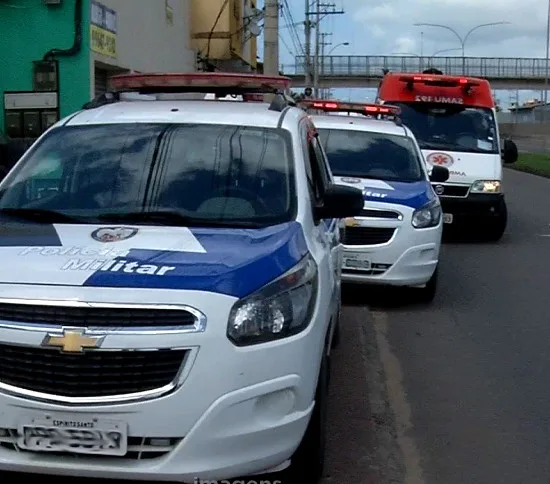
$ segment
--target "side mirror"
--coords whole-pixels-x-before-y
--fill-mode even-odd
[[[323,206],[317,209],[316,215],[318,219],[338,219],[356,216],[360,214],[364,206],[364,199],[363,192],[357,188],[334,184],[327,189],[324,195],[324,201]]]
[[[448,168],[441,166],[436,165],[432,167],[432,171],[430,175],[430,181],[432,182],[439,183],[443,183],[447,181],[449,179],[450,175]]]
[[[519,155],[518,148],[514,141],[505,138],[501,152],[502,159],[504,163],[508,164],[515,163],[518,159]]]

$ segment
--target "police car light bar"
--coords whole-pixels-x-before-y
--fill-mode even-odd
[[[142,94],[153,93],[214,93],[226,95],[231,94],[259,94],[280,93],[290,89],[291,78],[279,76],[218,72],[214,73],[163,73],[141,74],[125,74],[113,76],[110,80],[110,88],[116,92],[138,92]]]
[[[390,105],[366,104],[362,103],[342,103],[331,101],[323,101],[309,100],[301,102],[304,106],[328,112],[340,112],[357,113],[367,115],[377,115],[396,116],[400,114],[401,110],[399,107]]]
[[[404,75],[399,78],[400,81],[407,83],[407,87],[412,90],[415,83],[432,86],[449,87],[459,87],[470,88],[474,86],[478,86],[480,83],[472,79],[440,75]]]

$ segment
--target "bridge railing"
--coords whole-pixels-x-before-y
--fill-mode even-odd
[[[384,69],[395,72],[418,72],[430,67],[435,67],[450,75],[465,75],[473,77],[511,79],[544,79],[548,70],[545,58],[518,58],[452,57],[437,57],[393,56],[326,56],[321,59],[320,76],[325,78],[336,77],[357,77],[364,76],[372,78],[382,77]],[[306,71],[305,56],[296,56],[294,64],[283,65],[283,71],[285,75],[304,76]]]

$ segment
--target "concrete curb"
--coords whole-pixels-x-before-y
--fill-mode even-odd
[[[385,372],[382,365],[373,318],[371,312],[366,310],[367,318],[363,325],[361,334],[365,369],[368,384],[370,413],[375,429],[375,459],[379,466],[377,470],[381,479],[379,484],[404,484],[406,474],[402,452],[398,444],[395,415],[389,401]]]

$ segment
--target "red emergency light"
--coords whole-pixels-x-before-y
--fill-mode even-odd
[[[407,84],[407,89],[414,90],[414,84],[422,84],[427,86],[448,87],[462,87],[466,95],[471,94],[471,88],[480,85],[479,79],[467,78],[452,76],[426,74],[421,75],[403,75],[399,77],[399,80]]]
[[[402,112],[398,106],[387,105],[356,103],[349,103],[332,101],[310,100],[300,102],[303,106],[327,112],[340,112],[357,113],[367,115],[376,115],[397,116]]]
[[[118,92],[161,93],[216,93],[221,95],[238,94],[243,95],[277,93],[283,92],[290,88],[291,81],[289,77],[221,72],[212,73],[195,72],[191,73],[161,73],[139,74],[124,74],[110,77],[110,86],[113,91]]]

